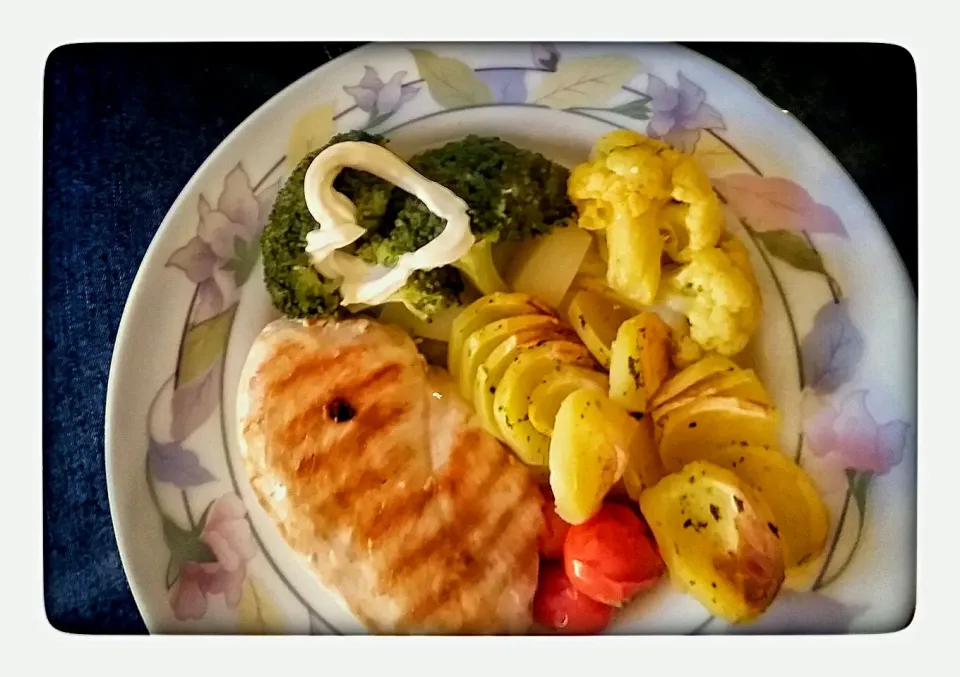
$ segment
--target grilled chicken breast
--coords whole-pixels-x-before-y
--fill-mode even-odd
[[[428,367],[410,338],[399,329],[367,319],[305,323],[279,319],[264,329],[251,349],[241,379],[238,402],[244,464],[256,496],[292,548],[306,558],[322,584],[336,591],[369,630],[381,633],[510,634],[528,631],[539,566],[537,541],[542,519],[540,492],[529,472],[475,419],[473,411],[458,396],[445,371]]]

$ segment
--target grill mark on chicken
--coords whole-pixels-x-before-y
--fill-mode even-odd
[[[452,550],[437,548],[438,556],[442,556],[444,573],[440,587],[433,590],[427,589],[420,599],[414,602],[409,611],[410,620],[415,622],[424,620],[430,613],[441,608],[453,596],[461,592],[464,587],[474,582],[487,569],[488,561],[479,561],[469,553],[474,552],[484,552],[488,546],[495,545],[497,540],[503,537],[507,528],[516,517],[513,508],[517,505],[511,501],[495,520],[488,522],[487,528],[482,530],[479,543],[471,544],[468,548]],[[464,533],[477,532],[482,525],[468,524],[464,529]],[[458,525],[452,524],[447,527],[455,530]],[[509,475],[502,475],[506,480],[510,481]]]
[[[505,455],[498,455],[488,467],[486,473],[473,489],[468,491],[462,480],[471,469],[475,470],[477,466],[469,466],[462,461],[465,454],[458,452],[464,448],[472,451],[481,444],[479,432],[471,429],[464,432],[450,455],[444,485],[449,481],[460,488],[458,493],[454,493],[449,486],[440,485],[439,492],[443,495],[456,495],[459,500],[453,503],[453,514],[448,516],[430,536],[423,540],[410,542],[407,547],[388,565],[391,578],[399,578],[412,574],[412,567],[426,566],[430,562],[431,556],[442,555],[445,549],[449,549],[451,541],[457,541],[457,533],[467,533],[482,516],[482,511],[477,510],[477,503],[482,500],[489,488],[499,480],[502,474],[498,472],[503,466],[506,460]]]
[[[477,566],[465,567],[457,580],[450,580],[439,590],[434,599],[424,599],[421,607],[413,607],[410,615],[415,618],[420,614],[429,615],[431,600],[436,611],[457,602],[456,595],[462,589],[479,585],[486,576],[496,573],[488,587],[488,594],[477,595],[482,600],[487,599],[494,582],[504,580],[517,566],[517,553],[522,552],[523,548],[502,547],[530,528],[531,516],[539,520],[540,512],[524,511],[524,506],[537,498],[526,488],[530,486],[527,481],[526,470],[509,458],[508,469],[503,475],[501,481],[507,491],[505,495],[496,494],[492,489],[491,494],[501,498],[495,503],[504,507],[501,513],[475,529],[465,532],[466,543],[470,551],[485,553],[503,553],[505,560],[501,562],[492,561],[480,562]],[[495,596],[491,596],[486,610],[495,603]]]

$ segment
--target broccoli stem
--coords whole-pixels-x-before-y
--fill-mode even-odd
[[[507,286],[500,275],[493,260],[491,241],[482,237],[478,242],[473,245],[466,255],[452,265],[462,272],[477,289],[484,295],[507,291]]]

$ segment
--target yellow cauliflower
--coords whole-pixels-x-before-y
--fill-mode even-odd
[[[693,159],[674,150],[664,143],[633,131],[620,130],[604,136],[595,145],[588,161],[574,168],[568,181],[568,193],[579,212],[578,226],[591,231],[606,231],[609,263],[608,282],[614,289],[643,305],[652,302],[659,288],[661,257],[664,252],[674,261],[688,261],[693,252],[714,246],[723,231],[723,213],[706,175]]]
[[[700,360],[704,356],[704,351],[696,341],[691,337],[689,320],[685,320],[684,325],[670,326],[670,350],[671,360],[675,368],[682,369]]]
[[[683,156],[675,166],[671,177],[672,187],[671,198],[681,204],[671,205],[673,218],[681,224],[676,229],[683,241],[674,259],[678,261],[689,261],[693,252],[710,248],[716,245],[724,231],[724,217],[718,197],[714,192],[707,176],[699,165],[691,157]]]
[[[579,226],[588,230],[601,230],[607,228],[618,213],[636,217],[644,213],[653,203],[666,201],[670,195],[670,175],[672,168],[666,159],[658,155],[660,143],[636,133],[623,130],[602,137],[591,153],[590,159],[574,168],[568,180],[568,195],[579,211]]]
[[[686,315],[690,323],[690,336],[703,350],[716,352],[726,356],[735,355],[744,349],[757,328],[762,310],[761,298],[745,246],[733,237],[725,237],[716,247],[692,253],[688,263],[667,274],[661,299],[672,308]]]

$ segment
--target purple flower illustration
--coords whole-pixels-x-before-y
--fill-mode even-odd
[[[803,428],[811,450],[816,456],[830,460],[846,470],[866,472],[875,475],[882,475],[901,462],[906,444],[909,425],[902,420],[894,420],[881,425],[873,418],[866,406],[866,390],[857,390],[846,396],[836,409],[808,390],[803,401]]]
[[[215,209],[202,194],[198,203],[199,222],[196,236],[171,255],[167,264],[181,269],[198,287],[191,323],[197,324],[214,316],[222,310],[233,285],[242,285],[255,262],[258,247],[253,246],[267,220],[279,187],[279,182],[270,185],[258,195],[254,194],[248,176],[239,163],[226,177]],[[217,276],[218,271],[232,272],[232,276]]]
[[[669,86],[657,76],[650,74],[647,93],[651,97],[650,106],[653,113],[647,128],[647,134],[652,137],[662,139],[683,152],[692,152],[694,146],[702,129],[725,129],[722,117],[718,111],[705,102],[705,91],[700,87],[684,76],[682,72],[678,72],[678,87]]]
[[[405,103],[415,97],[420,88],[412,85],[403,85],[403,80],[406,75],[406,71],[398,71],[385,84],[373,68],[365,65],[365,73],[358,84],[354,86],[344,86],[344,91],[353,98],[360,109],[369,114],[370,120],[368,127],[376,126],[400,109]]]
[[[525,80],[525,72],[521,70],[513,70],[499,69],[479,72],[476,76],[489,87],[495,101],[499,103],[516,104],[521,104],[526,101],[527,91]]]
[[[181,564],[176,582],[170,590],[170,606],[179,620],[200,619],[206,612],[208,595],[222,594],[229,607],[236,607],[240,600],[248,562],[257,553],[250,527],[245,518],[246,510],[241,500],[234,494],[226,494],[214,502],[209,511],[200,539],[216,557],[214,562],[186,562]]]

